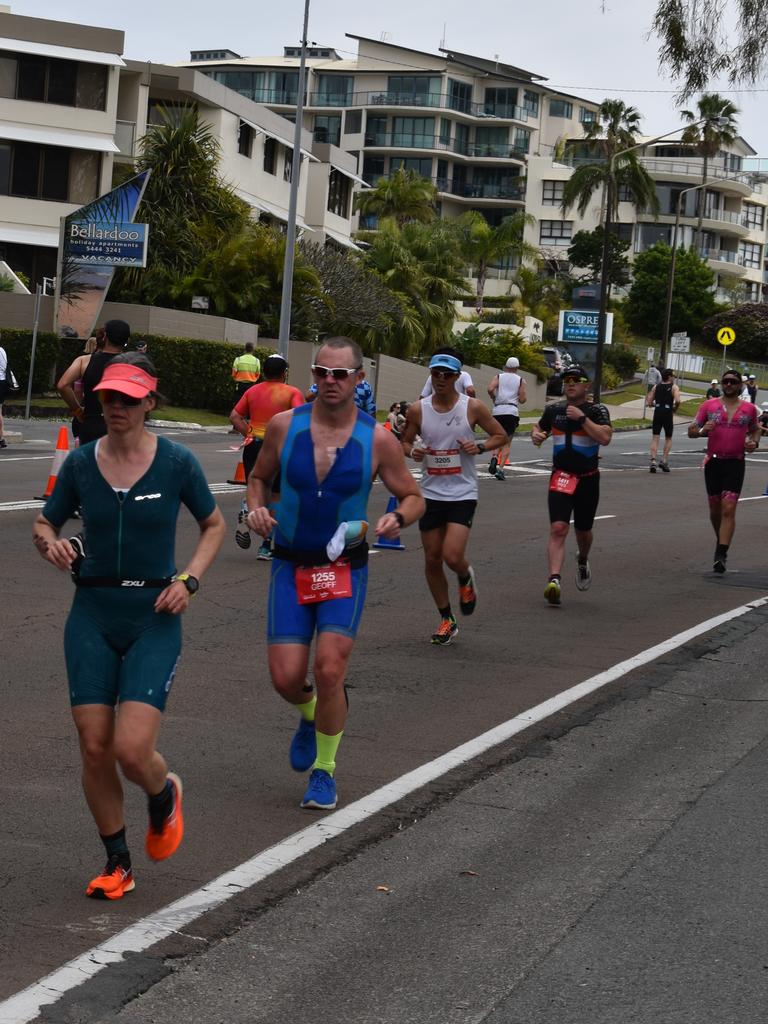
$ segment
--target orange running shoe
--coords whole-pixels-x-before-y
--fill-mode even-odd
[[[119,899],[135,888],[135,884],[131,867],[126,867],[120,863],[119,855],[113,854],[108,860],[103,872],[92,880],[86,890],[87,897],[114,900]]]
[[[171,782],[173,789],[173,806],[171,812],[165,820],[160,831],[156,831],[151,823],[146,836],[145,845],[146,852],[152,860],[159,861],[166,859],[176,852],[183,838],[184,828],[182,809],[182,784],[180,779],[176,774],[169,772],[167,778]]]

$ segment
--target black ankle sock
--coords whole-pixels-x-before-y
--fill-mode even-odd
[[[129,868],[131,862],[129,850],[127,846],[125,826],[120,831],[108,836],[99,834],[104,845],[108,859],[114,855],[118,856],[122,865]]]
[[[439,613],[443,619],[453,618],[450,604],[444,608],[438,608]]]
[[[458,578],[460,585],[464,586],[468,584],[472,578],[469,574],[464,577],[459,576]]]
[[[549,578],[551,583],[551,581],[555,581],[560,582],[561,578],[561,574],[557,573],[559,574],[551,574]]]
[[[723,558],[727,557],[729,545],[719,543],[716,547],[715,558]]]
[[[588,556],[584,555],[578,554],[578,564],[582,566],[587,564],[588,560]]]
[[[148,805],[150,820],[153,828],[160,831],[173,809],[173,787],[170,781],[167,779],[163,789],[159,794],[148,796]]]

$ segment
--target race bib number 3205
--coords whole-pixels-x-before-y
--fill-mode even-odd
[[[461,454],[460,449],[436,450],[428,449],[426,454],[425,461],[428,475],[448,475],[461,473]]]
[[[295,574],[297,597],[300,604],[316,603],[333,599],[352,597],[352,588],[351,569],[348,562],[335,562],[326,565],[307,567],[296,567]]]

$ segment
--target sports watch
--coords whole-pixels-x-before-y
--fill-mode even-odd
[[[188,573],[181,573],[174,576],[174,581],[179,581],[183,582],[190,596],[194,596],[199,591],[199,580],[194,576]]]
[[[485,446],[483,442],[478,442],[477,445],[478,453],[480,454],[484,454],[486,450]]]

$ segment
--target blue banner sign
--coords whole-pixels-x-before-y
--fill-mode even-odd
[[[147,225],[126,222],[84,221],[70,220],[67,225],[66,251],[68,256],[74,263],[93,266],[117,266],[144,267],[146,263],[148,234]]]
[[[561,310],[559,319],[558,341],[569,342],[578,342],[584,344],[596,344],[598,339],[599,312],[587,310]],[[605,342],[610,345],[612,336],[613,314],[609,313],[607,317]]]

